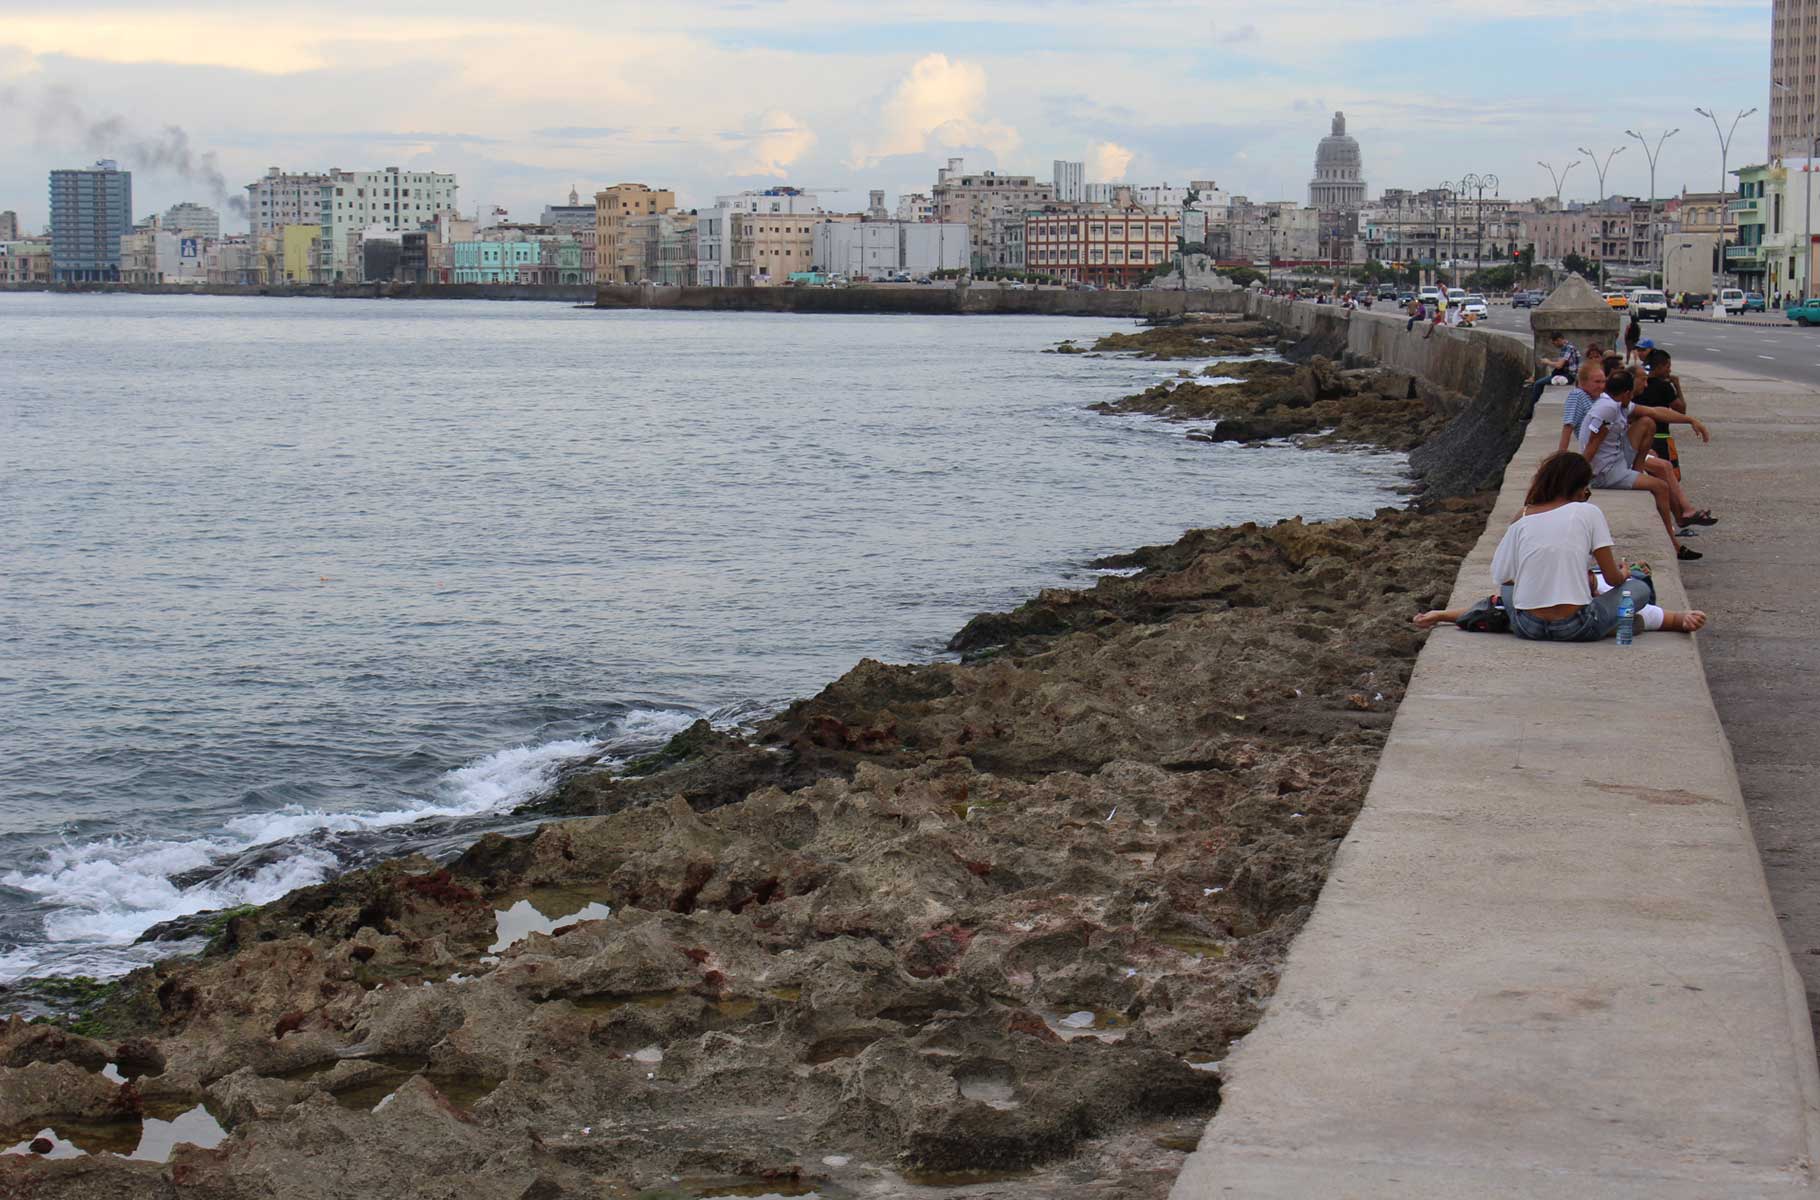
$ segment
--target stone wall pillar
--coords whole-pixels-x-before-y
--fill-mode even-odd
[[[1583,352],[1590,342],[1597,341],[1609,351],[1620,344],[1622,321],[1620,315],[1607,304],[1600,292],[1578,274],[1570,274],[1543,303],[1529,312],[1534,347],[1532,366],[1541,357],[1552,353],[1551,335],[1558,331]]]

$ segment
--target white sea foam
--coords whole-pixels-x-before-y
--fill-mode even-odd
[[[231,819],[221,835],[180,841],[115,838],[58,847],[33,869],[11,871],[0,877],[1,884],[30,894],[56,908],[44,920],[44,937],[62,950],[126,946],[156,924],[199,912],[269,902],[296,888],[323,882],[343,865],[328,848],[300,844],[250,872],[180,886],[172,880],[260,846],[297,841],[314,835],[355,833],[392,829],[428,819],[472,818],[509,810],[548,789],[564,764],[600,751],[602,740],[568,739],[495,751],[444,774],[427,796],[375,811],[338,812],[293,806]],[[613,725],[611,736],[647,742],[679,733],[697,718],[694,714],[672,710],[632,709]],[[44,960],[28,946],[0,952],[0,984],[41,971]]]

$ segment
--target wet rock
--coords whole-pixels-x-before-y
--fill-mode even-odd
[[[105,1045],[69,1032],[54,1024],[29,1022],[14,1014],[0,1028],[0,1067],[19,1068],[36,1062],[51,1063],[68,1062],[88,1071],[99,1071],[112,1059]]]
[[[35,1061],[24,1067],[0,1067],[0,1129],[34,1123],[49,1125],[61,1120],[104,1122],[136,1118],[143,1108],[138,1092],[129,1084],[118,1084],[72,1063]]]

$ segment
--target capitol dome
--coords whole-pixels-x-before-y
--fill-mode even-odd
[[[1310,206],[1326,211],[1355,211],[1364,205],[1366,185],[1362,175],[1362,159],[1358,142],[1346,133],[1344,112],[1335,112],[1331,134],[1320,141],[1317,149],[1314,174],[1309,186]]]

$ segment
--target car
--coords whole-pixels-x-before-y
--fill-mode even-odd
[[[933,281],[931,277],[927,275],[917,276],[914,282],[919,285],[931,285]]]
[[[1647,289],[1634,289],[1629,296],[1631,310],[1640,319],[1653,319],[1660,323],[1665,322],[1668,314],[1668,303],[1666,295],[1659,291]]]
[[[1535,294],[1526,290],[1521,290],[1512,294],[1510,303],[1512,308],[1530,308],[1535,306],[1536,301],[1531,298]]]
[[[1805,327],[1811,327],[1820,323],[1820,298],[1810,297],[1789,306],[1786,310],[1787,318],[1795,324]]]
[[[1425,306],[1434,306],[1441,302],[1444,296],[1443,290],[1439,287],[1430,285],[1421,287],[1418,292],[1417,296]]]
[[[1720,316],[1744,311],[1745,305],[1745,293],[1738,288],[1724,288],[1719,292],[1715,307]]]
[[[1403,291],[1396,294],[1395,298],[1397,303],[1405,306],[1415,299],[1415,293],[1407,291]]]
[[[1748,312],[1764,312],[1768,310],[1765,298],[1761,292],[1745,292],[1743,311]]]
[[[1609,308],[1621,311],[1628,310],[1629,304],[1628,298],[1623,292],[1604,292],[1604,298]]]
[[[1488,306],[1484,296],[1476,294],[1466,295],[1463,301],[1462,315],[1464,320],[1468,322],[1475,322],[1485,318],[1488,314]]]
[[[1380,301],[1395,301],[1399,299],[1399,294],[1396,288],[1391,286],[1380,286],[1376,293],[1376,299]]]
[[[1468,294],[1461,288],[1450,288],[1446,290],[1446,302],[1449,308],[1464,304],[1468,298]]]

